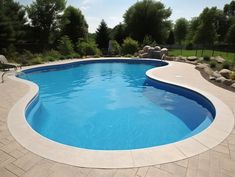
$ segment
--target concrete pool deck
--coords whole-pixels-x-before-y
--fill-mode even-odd
[[[212,149],[201,154],[181,161],[159,165],[155,165],[141,168],[119,169],[111,169],[107,170],[75,167],[58,163],[45,159],[30,152],[18,144],[11,135],[6,124],[8,112],[17,100],[27,93],[29,88],[22,83],[7,79],[5,83],[0,85],[0,167],[0,175],[7,176],[44,176],[42,177],[50,176],[113,176],[148,176],[146,177],[155,176],[235,176],[235,132],[234,130],[228,138],[219,145]],[[172,81],[197,88],[207,92],[219,98],[235,112],[235,94],[215,86],[203,79],[198,71],[194,69],[194,66],[190,64],[171,62],[175,66],[160,70],[153,70],[152,74],[158,78],[163,80]],[[193,151],[193,149],[189,148],[189,151]]]

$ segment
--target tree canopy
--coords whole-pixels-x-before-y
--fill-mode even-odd
[[[25,15],[25,11],[21,5],[17,2],[12,1],[14,0],[8,0],[6,1],[0,0],[0,39],[1,43],[0,44],[0,48],[5,48],[9,47],[9,45],[14,43],[18,43],[22,42],[25,31],[24,30],[24,25],[26,22]]]
[[[87,36],[88,32],[88,25],[81,11],[74,7],[70,6],[66,8],[62,17],[61,23],[62,31],[63,35],[67,35],[72,41],[74,45],[76,44],[79,38],[83,38]]]
[[[179,18],[181,19],[176,20],[176,22],[174,26],[174,32],[176,41],[180,44],[185,40],[188,32],[189,25],[188,21],[184,18]]]
[[[49,41],[51,33],[56,31],[58,27],[58,19],[60,18],[61,14],[65,8],[66,3],[65,0],[35,0],[31,5],[27,7],[28,18],[30,19],[30,24],[37,32],[37,40],[46,48],[50,41]]]
[[[99,48],[103,50],[107,50],[108,49],[109,41],[109,32],[106,22],[103,20],[102,20],[96,32],[96,42]]]
[[[171,10],[170,8],[166,9],[163,3],[159,2],[160,1],[148,0],[144,0],[136,3],[128,9],[124,15],[124,20],[126,24],[128,32],[133,39],[140,41],[138,42],[142,42],[145,36],[152,36],[153,39],[158,43],[163,43],[167,37],[167,34],[169,30],[169,21],[167,21],[171,14]]]

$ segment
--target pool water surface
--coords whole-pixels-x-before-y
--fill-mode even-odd
[[[26,117],[27,121],[34,130],[43,136],[60,143],[81,148],[97,150],[124,150],[145,148],[167,144],[182,140],[192,136],[206,129],[212,122],[215,116],[215,110],[212,104],[203,96],[193,91],[180,87],[156,81],[149,78],[145,74],[147,70],[160,66],[160,62],[137,62],[133,61],[124,62],[105,62],[83,63],[68,67],[56,69],[48,69],[44,68],[35,70],[25,71],[25,74],[19,75],[20,78],[26,79],[36,83],[39,87],[39,95],[28,107],[26,111]]]

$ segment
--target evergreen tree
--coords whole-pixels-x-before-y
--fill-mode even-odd
[[[98,46],[103,52],[106,51],[107,51],[109,43],[109,34],[107,25],[104,20],[102,20],[96,32],[96,42]]]
[[[0,0],[0,49],[3,48],[7,48],[11,45],[14,44],[18,44],[22,42],[24,35],[24,25],[26,22],[25,16],[25,12],[23,8],[18,2],[14,2],[13,0],[9,0],[5,1],[4,0]]]
[[[170,32],[167,40],[166,43],[170,45],[173,45],[175,42],[174,32],[171,30]]]

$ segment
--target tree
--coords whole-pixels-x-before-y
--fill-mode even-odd
[[[235,24],[231,25],[226,36],[226,42],[230,43],[231,44],[235,44]]]
[[[112,38],[115,40],[121,45],[126,37],[126,32],[125,25],[121,23],[119,24],[113,28],[112,33]]]
[[[235,1],[233,0],[232,0],[230,4],[226,4],[224,7],[224,14],[229,17],[234,16],[235,16]]]
[[[217,37],[216,27],[215,22],[215,14],[216,8],[214,7],[210,9],[209,8],[205,8],[201,14],[200,13],[199,20],[199,25],[197,29],[196,33],[194,37],[194,41],[199,44],[206,45],[210,45],[214,43]]]
[[[15,2],[12,0],[8,0],[6,1],[0,0],[0,44],[0,48],[8,48],[10,45],[15,44],[21,43],[23,39],[24,35],[24,26],[26,22],[25,15],[25,11],[21,5],[17,2]]]
[[[152,36],[153,39],[158,43],[163,43],[164,41],[167,37],[167,32],[169,28],[169,21],[167,21],[171,14],[171,10],[168,8],[167,10],[165,7],[161,2],[152,0],[144,0],[136,3],[128,9],[124,15],[124,20],[127,27],[127,30],[130,36],[136,40],[140,42],[142,42],[145,36]]]
[[[97,43],[99,48],[104,51],[107,51],[109,43],[109,34],[108,30],[109,32],[107,25],[104,20],[102,20],[96,32],[96,43]]]
[[[177,20],[174,27],[174,33],[176,41],[181,45],[182,42],[185,41],[188,31],[189,24],[187,20],[185,18],[181,18]]]
[[[48,40],[53,37],[53,32],[55,32],[58,28],[58,20],[61,16],[61,14],[63,11],[65,7],[65,0],[35,0],[31,5],[27,7],[28,19],[29,17],[31,25],[34,29],[36,32],[37,36],[35,36],[37,41],[42,45],[44,49],[48,47],[49,43],[52,43]]]
[[[173,45],[175,42],[174,32],[171,30],[170,32],[167,40],[166,43],[170,45]]]
[[[88,25],[81,11],[71,6],[70,6],[66,8],[62,17],[62,33],[63,35],[67,35],[72,41],[74,45],[76,44],[79,38],[84,38],[87,36],[88,32]]]

